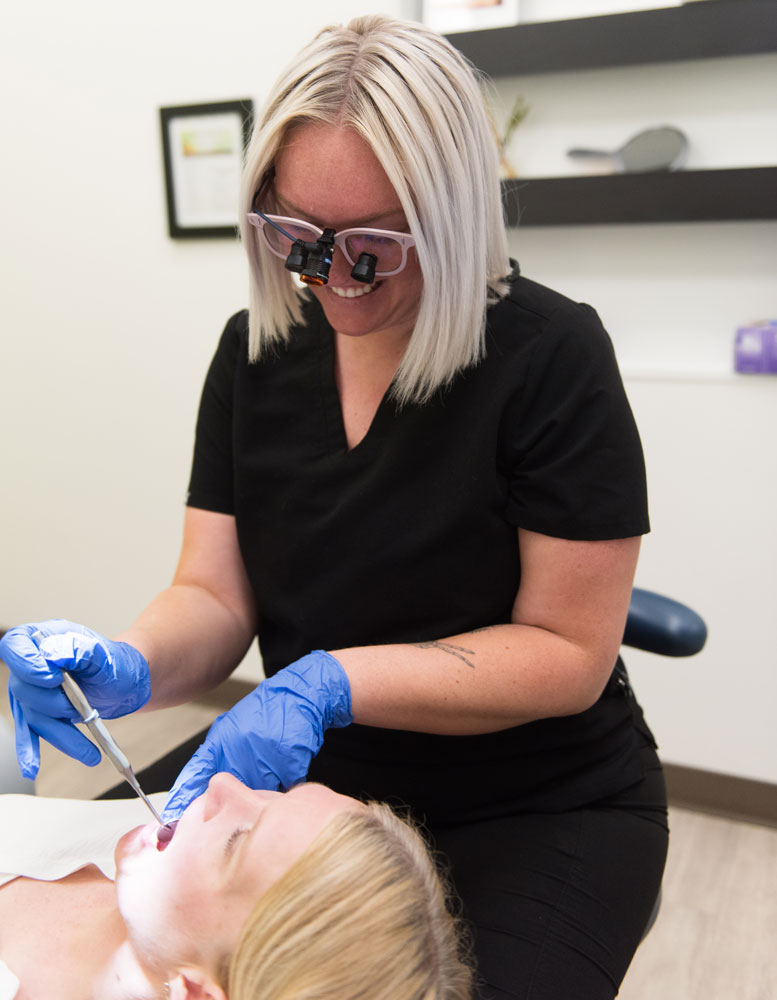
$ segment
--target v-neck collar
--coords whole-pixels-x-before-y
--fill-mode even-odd
[[[335,331],[329,323],[319,303],[313,299],[317,319],[315,323],[316,359],[322,421],[327,451],[332,456],[339,456],[349,459],[373,451],[390,414],[396,408],[389,398],[390,386],[385,391],[365,435],[352,447],[348,446],[341,401],[336,378]]]

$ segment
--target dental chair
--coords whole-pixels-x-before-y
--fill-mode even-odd
[[[707,628],[702,618],[687,606],[657,593],[639,588],[633,588],[623,641],[624,645],[665,656],[682,657],[694,655],[703,648],[707,637]]]
[[[20,773],[15,751],[15,741],[12,729],[5,719],[0,718],[0,794],[9,793],[16,793],[35,794],[35,785],[33,781],[23,778]]]

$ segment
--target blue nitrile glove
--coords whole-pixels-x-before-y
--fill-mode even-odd
[[[252,692],[215,720],[202,744],[177,778],[163,811],[163,819],[167,822],[177,818],[193,800],[205,792],[212,776],[219,772],[229,772],[252,789],[287,790],[305,779],[312,759],[321,748],[325,730],[331,727],[345,727],[352,722],[350,687],[346,673],[337,659],[322,649],[306,655],[263,682]]]
[[[61,689],[62,669],[71,672],[90,703],[105,718],[116,718],[133,712],[146,703],[150,696],[150,678],[148,664],[140,652],[128,643],[110,641],[90,629],[70,621],[58,619],[28,624],[11,629],[0,642],[0,656],[10,669],[9,695],[16,733],[16,752],[22,774],[28,778],[35,779],[40,765],[39,737],[43,737],[60,750],[90,766],[100,763],[101,752],[72,723],[80,717]]]

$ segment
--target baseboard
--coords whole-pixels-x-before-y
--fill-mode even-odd
[[[669,801],[671,805],[742,821],[777,827],[777,785],[769,783],[665,762],[664,767]]]

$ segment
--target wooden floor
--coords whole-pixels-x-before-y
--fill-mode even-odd
[[[670,807],[671,843],[659,919],[637,953],[620,993],[621,1000],[777,1000],[777,830]],[[225,708],[234,691],[225,686],[207,702],[111,721],[110,728],[138,771],[204,727]],[[40,796],[93,797],[116,783],[115,771],[105,763],[91,770],[48,747],[42,747],[42,769],[35,789]],[[4,697],[0,701],[0,716],[10,718]],[[0,686],[5,687],[5,667],[0,663]]]
[[[777,829],[741,823],[670,807],[671,846],[663,886],[663,900],[658,920],[635,957],[619,995],[625,1000],[775,1000],[777,996]]]

